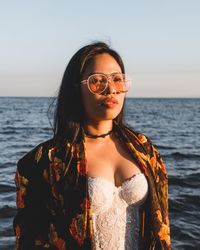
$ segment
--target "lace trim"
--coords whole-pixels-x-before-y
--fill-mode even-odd
[[[89,196],[91,201],[91,205],[93,216],[94,235],[92,239],[93,249],[102,250],[134,250],[138,249],[139,231],[140,226],[139,223],[139,206],[145,199],[147,195],[148,191],[148,185],[147,181],[145,177],[142,173],[140,173],[123,182],[121,186],[117,187],[110,181],[100,176],[96,177],[88,177],[88,186]]]

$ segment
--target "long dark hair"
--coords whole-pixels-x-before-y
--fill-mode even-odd
[[[69,62],[64,73],[61,84],[59,90],[55,109],[54,118],[54,140],[59,144],[65,141],[74,142],[81,130],[80,129],[82,123],[84,119],[84,113],[80,85],[82,78],[83,73],[89,62],[97,55],[104,53],[111,55],[118,63],[121,69],[122,73],[125,73],[125,70],[123,62],[119,54],[108,46],[105,42],[96,42],[85,46],[76,52]],[[124,104],[122,109],[118,116],[114,119],[119,126],[123,126],[124,122]]]

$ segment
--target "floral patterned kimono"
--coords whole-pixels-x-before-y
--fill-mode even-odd
[[[84,134],[80,131],[75,143],[64,142],[61,146],[56,146],[53,139],[47,141],[40,144],[18,161],[15,179],[17,190],[17,205],[18,211],[14,219],[13,225],[16,238],[16,250],[44,249],[61,250],[92,249],[91,244],[91,238],[93,234],[93,226],[91,206],[89,201],[87,180],[87,160],[85,156]],[[121,127],[115,124],[114,129],[114,133],[137,162],[141,170],[145,175],[148,181],[149,191],[147,199],[140,208],[141,233],[140,238],[140,249],[149,250],[166,250],[171,249],[170,238],[170,232],[168,214],[168,179],[165,166],[158,151],[153,145],[148,137],[125,126]]]

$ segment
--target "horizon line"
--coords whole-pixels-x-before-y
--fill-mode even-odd
[[[136,96],[138,97],[130,96],[125,97],[128,98],[146,98],[146,99],[150,98],[154,99],[153,98],[171,99],[199,99],[200,97],[200,96],[184,96],[186,97],[182,96],[177,96],[173,97],[167,96],[148,96],[150,97],[144,96]],[[57,96],[1,96],[0,94],[0,98],[57,98]]]

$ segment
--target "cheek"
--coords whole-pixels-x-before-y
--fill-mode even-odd
[[[82,94],[82,96],[83,106],[86,117],[95,119],[99,119],[101,116],[101,119],[106,117],[109,119],[114,119],[120,112],[123,106],[125,98],[125,94],[121,93],[120,96],[116,97],[118,100],[118,104],[117,108],[113,109],[103,109],[103,108],[99,106],[100,100],[87,90],[88,89],[82,88],[81,92]]]
[[[96,104],[97,106],[97,101],[94,97],[94,95],[90,93],[87,89],[82,89],[81,94],[82,92],[82,98],[84,109],[87,113],[88,110],[92,110],[95,106]]]
[[[122,108],[125,100],[125,94],[122,94],[121,98],[119,100],[119,104],[120,108]]]

